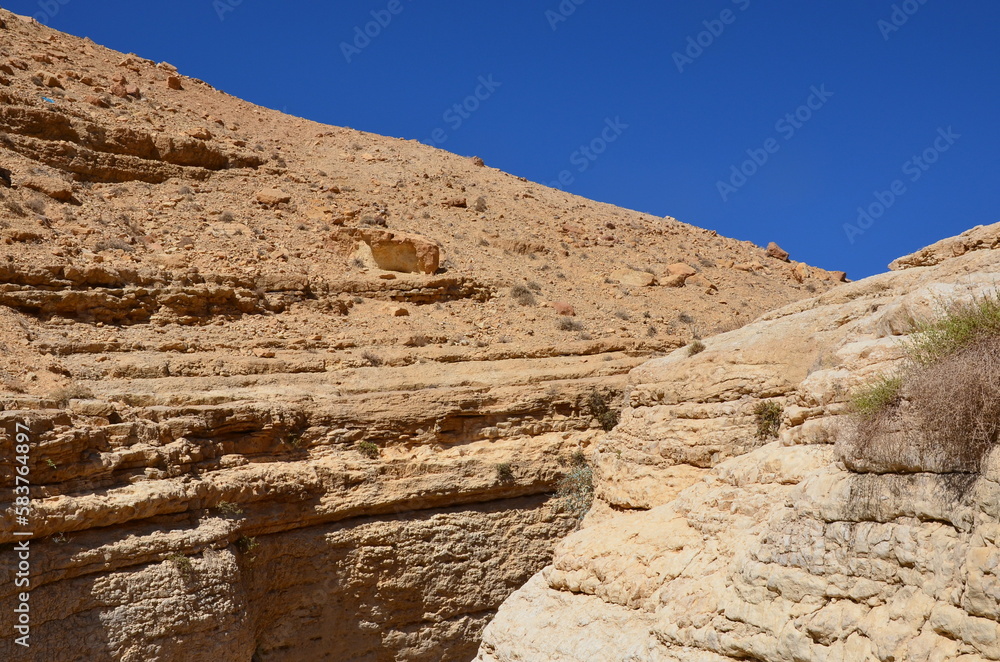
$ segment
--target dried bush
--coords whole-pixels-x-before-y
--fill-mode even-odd
[[[25,202],[24,205],[26,207],[30,210],[40,215],[43,215],[46,209],[46,203],[42,199],[36,198],[35,199],[31,199]]]
[[[753,411],[756,425],[756,437],[760,440],[764,440],[777,437],[779,432],[783,413],[783,408],[779,403],[771,401],[758,402]]]
[[[498,481],[503,482],[512,482],[515,478],[512,465],[509,463],[505,462],[503,463],[499,463],[495,465],[496,476]]]
[[[907,362],[898,374],[880,378],[857,391],[851,399],[853,418],[851,429],[839,446],[840,455],[850,468],[861,471],[963,473],[975,476],[981,472],[985,458],[1000,436],[1000,299],[996,294],[966,303],[949,305],[937,320],[917,325],[915,333],[903,344]],[[967,481],[964,488],[971,487],[973,481]]]
[[[187,577],[194,573],[194,569],[193,562],[185,555],[178,553],[173,553],[165,557],[167,561],[174,565],[183,576]]]
[[[381,455],[380,448],[375,443],[367,441],[362,441],[357,444],[355,448],[360,454],[369,459],[378,459]]]
[[[687,350],[688,356],[693,356],[702,352],[706,349],[706,345],[700,340],[697,339],[688,345]]]
[[[979,340],[928,364],[914,364],[900,376],[881,380],[856,394],[852,400],[855,416],[853,431],[840,451],[852,468],[882,471],[919,471],[979,473],[988,452],[996,443],[1000,434],[1000,337]]]
[[[535,306],[537,302],[531,290],[528,286],[519,284],[512,287],[511,290],[511,295],[518,304],[524,306]]]
[[[62,407],[67,407],[71,399],[91,399],[95,396],[92,391],[86,387],[78,384],[71,384],[67,386],[56,390],[50,394],[50,397],[58,403]]]
[[[373,367],[377,367],[383,365],[384,362],[382,358],[376,354],[370,351],[365,351],[362,355],[362,359],[369,365]]]
[[[231,516],[238,516],[243,514],[244,510],[238,504],[226,501],[220,501],[217,506],[218,511],[224,515]]]
[[[620,416],[618,411],[612,409],[605,395],[595,389],[588,397],[588,402],[589,408],[593,416],[597,419],[601,426],[606,431],[610,431],[618,424]]]
[[[19,203],[13,200],[5,200],[3,206],[7,210],[16,216],[21,217],[25,216],[26,213]]]
[[[578,519],[582,519],[591,508],[594,498],[593,471],[584,461],[577,462],[574,458],[575,467],[565,475],[560,483],[557,493],[557,497],[566,510]]]
[[[935,321],[917,325],[916,331],[905,345],[908,357],[918,365],[927,365],[957,352],[986,338],[1000,337],[1000,296],[994,295],[982,298],[977,298],[968,303],[951,305],[946,310],[945,314]]]
[[[560,317],[557,321],[557,329],[564,331],[583,331],[584,325],[580,322],[569,317]]]

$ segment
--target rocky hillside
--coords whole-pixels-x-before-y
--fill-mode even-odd
[[[772,308],[836,288],[846,277],[791,261],[776,245],[766,249],[677,222],[592,202],[489,168],[487,164],[406,141],[301,120],[230,97],[164,63],[115,52],[0,10],[0,403],[4,458],[13,458],[18,424],[29,429],[32,647],[25,651],[0,638],[0,660],[117,661],[471,660],[496,606],[551,560],[554,543],[577,526],[576,516],[554,494],[577,454],[598,444],[621,402],[629,372],[647,360],[719,330],[737,328]],[[10,614],[15,602],[14,463],[1,462],[0,612]]]
[[[644,364],[630,373],[629,405],[618,428],[595,449],[597,503],[583,527],[560,544],[553,562],[509,599],[486,630],[480,662],[638,662],[758,660],[772,662],[1000,660],[1000,546],[1000,453],[992,450],[976,473],[938,449],[859,461],[852,444],[855,417],[848,412],[851,393],[898,368],[915,323],[935,319],[946,305],[995,295],[1000,281],[1000,226],[980,227],[892,263],[895,270],[774,311],[753,324],[706,340],[706,351],[690,357],[684,349]],[[766,412],[780,412],[771,431]]]

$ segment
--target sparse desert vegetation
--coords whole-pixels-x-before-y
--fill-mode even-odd
[[[903,366],[895,374],[883,375],[855,391],[850,400],[855,417],[853,433],[847,445],[849,455],[878,462],[946,467],[975,474],[981,471],[984,458],[1000,437],[1000,295],[994,293],[963,302],[943,306],[941,315],[932,321],[919,324],[902,346],[905,357]]]

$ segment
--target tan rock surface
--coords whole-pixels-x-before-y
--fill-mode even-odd
[[[503,600],[551,561],[554,544],[578,524],[554,496],[575,452],[592,450],[604,435],[590,400],[596,392],[619,408],[630,369],[689,342],[694,332],[742,326],[772,308],[836,286],[820,269],[795,279],[787,266],[745,274],[725,265],[751,262],[763,249],[688,224],[591,202],[417,143],[308,122],[235,99],[165,64],[115,52],[0,10],[0,66],[6,83],[0,89],[0,419],[6,432],[18,421],[31,426],[33,646],[26,654],[0,638],[0,659],[43,661],[467,661],[474,657],[482,629]],[[729,305],[694,288],[637,287],[606,276],[632,263],[647,278],[682,260],[695,262]],[[14,608],[11,489],[0,491],[0,615]],[[37,61],[62,87],[39,86]],[[641,500],[663,498],[647,477]],[[4,486],[13,483],[12,465],[3,462]],[[692,477],[677,471],[675,489]]]
[[[896,366],[902,355],[900,344],[917,320],[932,318],[944,301],[967,300],[995,291],[1000,278],[1000,262],[995,251],[983,249],[943,257],[935,265],[876,276],[767,314],[754,324],[706,340],[707,350],[690,358],[683,349],[634,369],[630,401],[619,426],[596,449],[598,503],[585,526],[558,545],[554,562],[505,602],[486,630],[478,661],[497,662],[743,660],[841,662],[862,660],[973,661],[1000,659],[1000,592],[994,569],[1000,561],[1000,451],[993,452],[981,477],[964,498],[957,488],[962,476],[927,467],[905,473],[848,469],[840,457],[849,394],[855,387]],[[779,439],[757,440],[752,409],[764,399],[784,405]],[[977,237],[1000,233],[1000,224],[976,230]]]

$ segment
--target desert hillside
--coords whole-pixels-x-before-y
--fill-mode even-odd
[[[506,602],[485,633],[480,662],[729,662],[983,661],[1000,659],[1000,599],[998,531],[1000,520],[1000,455],[997,451],[1000,338],[1000,224],[976,228],[893,262],[894,270],[776,310],[753,324],[706,340],[706,350],[691,357],[683,349],[645,364],[631,372],[629,405],[618,428],[594,450],[596,501],[583,527],[559,544],[554,561]]]
[[[0,10],[0,413],[4,457],[13,458],[18,424],[29,430],[32,647],[26,651],[0,639],[0,658],[38,661],[471,660],[498,605],[552,559],[553,546],[578,525],[579,509],[556,495],[560,484],[604,438],[623,402],[631,369],[704,336],[740,327],[776,307],[843,288],[845,276],[792,261],[776,245],[766,249],[679,222],[585,200],[421,144],[301,120],[231,97],[164,64],[116,52]],[[16,601],[13,490],[4,489],[0,600],[7,615]],[[13,487],[15,467],[3,461],[3,484]]]

